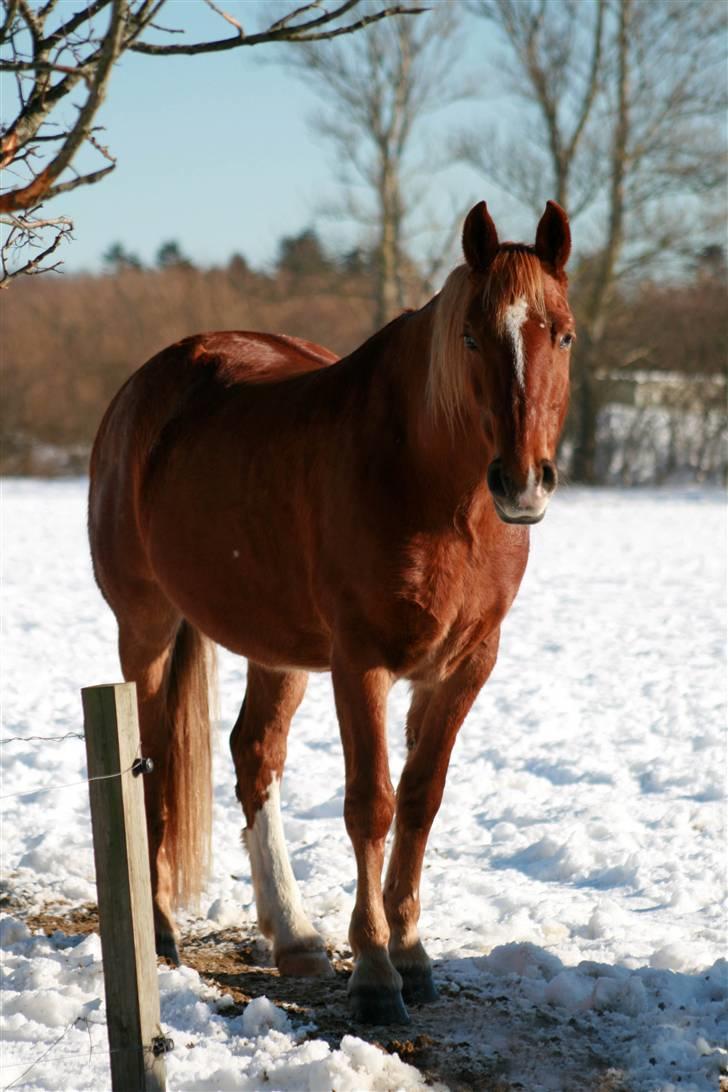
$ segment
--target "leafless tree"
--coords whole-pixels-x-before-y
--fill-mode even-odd
[[[694,254],[706,240],[699,230],[720,220],[725,208],[726,6],[710,0],[491,0],[474,0],[472,8],[497,28],[508,48],[508,64],[529,106],[530,141],[509,142],[506,156],[469,140],[470,160],[527,203],[543,198],[544,176],[574,218],[590,209],[588,229],[596,234],[594,253],[584,269],[579,350],[575,355],[575,476],[588,480],[593,476],[597,408],[595,370],[619,279],[662,266],[678,255]]]
[[[599,160],[599,145],[593,139],[595,108],[604,81],[606,0],[475,0],[470,10],[486,18],[498,31],[507,48],[503,86],[512,101],[525,103],[526,115],[519,125],[518,135],[504,138],[492,129],[463,135],[460,148],[465,158],[496,180],[504,188],[541,212],[544,176],[552,176],[550,195],[573,215],[591,202],[603,172]]]
[[[94,121],[105,98],[113,68],[126,50],[158,57],[205,54],[276,42],[312,43],[349,34],[405,10],[414,15],[422,9],[400,4],[381,5],[376,11],[360,8],[360,0],[321,0],[277,5],[274,21],[260,31],[247,33],[240,21],[208,0],[204,0],[228,31],[222,37],[196,41],[182,40],[185,28],[167,29],[159,24],[167,0],[90,0],[72,5],[53,0],[3,0],[0,9],[0,74],[15,80],[15,117],[0,129],[0,165],[5,177],[0,193],[0,222],[5,230],[0,252],[0,285],[19,273],[40,271],[72,227],[65,218],[47,219],[38,210],[44,200],[103,179],[116,166],[112,152],[101,142]],[[82,150],[91,148],[100,160],[95,169],[79,171],[75,166]]]
[[[413,137],[426,116],[469,94],[468,84],[459,76],[463,47],[459,35],[459,13],[456,4],[442,3],[416,21],[401,16],[373,26],[346,43],[332,42],[307,47],[289,60],[323,100],[325,112],[316,120],[316,128],[331,142],[347,196],[345,214],[375,230],[372,248],[376,298],[375,323],[380,326],[392,317],[405,303],[404,273],[408,265],[406,246],[408,223],[421,201],[423,176],[429,177],[446,159],[429,144],[426,163],[415,161]],[[371,13],[381,10],[381,4],[369,4]]]

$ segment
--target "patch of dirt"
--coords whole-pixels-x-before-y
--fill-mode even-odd
[[[98,910],[96,904],[84,904],[67,911],[43,912],[26,915],[19,913],[18,917],[23,917],[26,925],[33,931],[43,931],[47,936],[51,936],[54,932],[59,931],[67,935],[83,935],[99,931]]]
[[[344,1035],[354,1034],[417,1067],[429,1083],[442,1083],[452,1092],[620,1092],[631,1092],[620,1071],[612,1067],[600,1046],[599,1030],[588,1014],[567,1018],[495,989],[493,983],[474,981],[470,960],[452,960],[436,963],[434,971],[441,998],[433,1004],[410,1007],[411,1025],[401,1027],[353,1026],[345,990],[352,967],[348,950],[329,948],[335,976],[325,979],[281,977],[271,964],[268,946],[256,935],[236,928],[184,935],[180,947],[181,961],[234,1001],[220,1012],[226,1016],[237,1016],[251,999],[263,995],[284,1010],[307,1037],[326,1040],[335,1049]],[[47,933],[83,934],[99,930],[96,906],[86,905],[67,910],[22,915],[29,928]]]
[[[427,1031],[421,1027],[420,1015],[425,1013],[425,1008],[411,1009],[412,1025],[399,1028],[368,1026],[353,1027],[346,991],[352,968],[350,952],[329,947],[328,951],[335,977],[326,979],[281,977],[276,968],[270,966],[268,948],[255,936],[242,934],[237,930],[223,930],[203,936],[183,938],[180,950],[182,961],[197,970],[202,978],[233,998],[237,1008],[224,1010],[232,1015],[241,1011],[251,998],[263,995],[288,1012],[294,1024],[315,1026],[307,1033],[310,1038],[323,1039],[336,1049],[344,1035],[353,1033],[418,1068],[429,1081],[445,1083],[454,1092],[476,1089],[486,1092],[505,1092],[512,1087],[502,1079],[500,1061],[476,1056],[468,1043],[445,1041],[439,1031],[437,1018],[428,1020]],[[430,1018],[439,1003],[428,1007]]]

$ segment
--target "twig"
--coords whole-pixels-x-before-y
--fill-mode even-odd
[[[73,228],[72,222],[66,216],[52,219],[33,219],[34,214],[38,211],[39,206],[24,215],[0,214],[0,222],[10,229],[0,251],[0,289],[6,288],[11,280],[20,275],[35,275],[56,270],[62,262],[41,268],[41,262],[53,254],[63,240],[69,236]],[[57,229],[57,234],[51,243],[37,254],[15,269],[10,269],[9,262],[11,255],[26,246],[38,247],[43,245],[39,240],[40,233],[50,228]]]
[[[211,0],[205,0],[205,3],[217,14],[232,25],[237,28],[241,37],[245,36],[244,28],[242,26],[240,22],[231,15],[220,8]]]

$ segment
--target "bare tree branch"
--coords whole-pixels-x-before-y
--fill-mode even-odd
[[[202,53],[220,52],[244,46],[251,46],[281,42],[315,42],[329,40],[354,33],[393,15],[418,14],[428,9],[397,5],[374,12],[346,25],[315,32],[315,27],[328,26],[358,4],[360,0],[346,0],[335,9],[305,23],[291,25],[287,22],[281,25],[281,19],[264,31],[254,34],[246,35],[241,32],[234,36],[217,40],[187,44],[164,44],[137,42],[130,47],[132,51],[156,56],[185,55],[190,56]],[[306,10],[314,5],[306,5],[302,10]]]
[[[581,139],[595,103],[601,76],[605,5],[604,0],[597,0],[597,17],[594,32],[592,47],[592,56],[589,80],[585,87],[581,105],[573,131],[566,150],[566,156],[569,161],[573,161]]]
[[[221,40],[180,43],[148,39],[148,32],[165,37],[182,31],[163,28],[156,21],[167,0],[87,0],[79,3],[71,13],[55,0],[46,0],[41,4],[27,0],[5,0],[0,33],[0,70],[16,79],[16,117],[0,129],[0,167],[4,167],[5,183],[0,192],[0,214],[27,213],[45,199],[100,181],[114,169],[115,157],[93,137],[93,121],[105,99],[113,67],[126,50],[156,56],[203,54],[266,43],[319,41],[354,33],[397,14],[415,15],[426,9],[407,3],[380,6],[356,17],[360,0],[313,1],[292,7],[259,33],[247,35],[241,23],[214,0],[206,0],[207,6],[237,32]],[[91,144],[109,164],[67,177],[81,148]],[[68,102],[78,111],[72,124],[52,121]],[[17,245],[22,238],[16,225],[11,234]],[[108,12],[106,27],[99,30],[98,22]],[[40,266],[37,257],[27,266],[34,271]]]
[[[0,61],[0,71],[19,73],[20,72],[33,71],[41,73],[52,73],[59,72],[68,75],[75,75],[79,70],[78,66],[63,65],[50,62],[27,60],[25,61]],[[90,84],[90,66],[88,71],[82,71],[80,76]]]
[[[0,45],[4,42],[14,22],[19,6],[19,0],[8,0],[6,8],[6,16],[0,28]]]
[[[45,219],[36,217],[38,209],[29,209],[25,215],[0,215],[0,225],[8,231],[0,248],[0,289],[7,287],[12,279],[19,276],[30,275],[56,270],[62,263],[57,262],[49,266],[44,263],[70,234],[73,226],[70,220],[64,217]],[[35,248],[37,252],[25,258],[22,252],[27,248]],[[48,243],[48,234],[54,232],[51,241]]]
[[[208,7],[237,29],[240,36],[244,37],[245,35],[244,29],[239,21],[219,7],[211,0],[204,0]]]
[[[94,0],[80,8],[68,21],[60,26],[48,36],[47,41],[50,45],[68,42],[77,29],[87,23],[105,7],[109,4],[111,0]]]
[[[111,18],[107,32],[99,51],[99,57],[86,101],[80,111],[76,122],[54,159],[27,185],[8,194],[0,195],[0,214],[17,210],[24,210],[38,204],[40,200],[71,189],[81,184],[89,184],[103,177],[113,169],[114,164],[100,172],[95,172],[71,183],[55,184],[59,176],[69,165],[82,144],[87,140],[90,134],[92,120],[104,99],[113,66],[119,56],[125,19],[128,11],[127,0],[113,0]]]
[[[315,8],[320,9],[320,0],[311,0],[302,6],[291,11],[281,18],[270,25],[269,30],[277,30],[288,25],[293,20],[301,16]]]
[[[589,4],[565,0],[475,0],[470,10],[486,18],[500,30],[510,47],[510,61],[513,90],[535,106],[541,118],[539,141],[546,139],[553,178],[553,196],[564,208],[573,205],[572,187],[574,171],[593,116],[603,72],[603,50],[606,1],[602,0]],[[486,162],[469,140],[465,144],[474,166],[487,170]],[[590,58],[587,70],[581,62],[582,55]]]

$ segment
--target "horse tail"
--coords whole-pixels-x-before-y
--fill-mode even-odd
[[[166,704],[169,742],[165,797],[166,809],[164,848],[171,872],[174,900],[177,905],[195,903],[208,876],[211,844],[212,794],[210,689],[215,673],[214,646],[184,618],[178,629],[168,667],[166,681]]]

